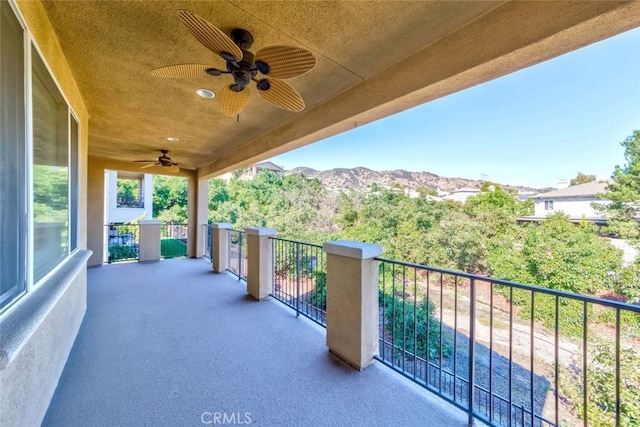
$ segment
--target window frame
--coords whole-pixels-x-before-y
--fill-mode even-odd
[[[16,294],[3,301],[4,306],[0,306],[0,315],[5,313],[41,284],[46,282],[68,262],[74,253],[80,249],[79,240],[80,204],[80,191],[81,135],[82,130],[81,123],[66,94],[49,64],[46,57],[31,32],[14,0],[7,2],[23,31],[23,43],[24,121],[24,138],[22,142],[24,149],[24,166],[22,174],[24,181],[23,195],[25,204],[20,225],[24,239],[23,252],[22,289]],[[36,281],[34,279],[34,252],[35,248],[34,239],[34,191],[33,174],[34,170],[33,93],[33,56],[34,51],[43,63],[45,69],[61,96],[67,108],[67,162],[69,170],[68,174],[67,203],[67,219],[69,226],[67,237],[67,254],[53,268]],[[72,120],[77,124],[77,137],[73,141]],[[75,234],[76,242],[72,242],[72,234]],[[75,233],[71,233],[72,227],[75,227]]]

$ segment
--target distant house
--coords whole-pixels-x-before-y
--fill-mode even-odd
[[[447,195],[441,198],[444,200],[451,200],[460,202],[465,203],[468,198],[472,196],[478,195],[481,191],[478,189],[467,187],[462,188],[458,189],[451,192]]]
[[[277,174],[277,175],[281,175],[284,169],[270,161],[266,161],[251,165],[246,175],[248,179],[252,179],[256,176],[263,171],[271,171]]]
[[[284,170],[284,169],[269,160],[264,162],[256,163],[243,170],[243,173],[239,177],[240,180],[252,180],[261,172],[266,170],[271,171],[280,176]],[[228,172],[218,177],[226,182],[230,181],[235,174],[232,172]]]
[[[583,218],[598,223],[604,223],[605,219],[602,214],[593,208],[592,203],[597,202],[604,204],[611,203],[596,196],[600,193],[605,193],[608,182],[604,180],[600,181],[593,181],[588,183],[570,186],[539,194],[535,199],[535,218],[543,218],[555,213],[560,212],[568,216],[573,220],[580,220]]]
[[[516,197],[520,201],[524,201],[533,198],[535,198],[538,194],[537,192],[527,191],[523,191],[519,190]]]
[[[109,170],[105,172],[105,194],[107,198],[107,203],[105,203],[105,219],[107,224],[114,223],[122,223],[129,222],[144,215],[145,219],[152,219],[153,174],[135,173]],[[124,194],[118,191],[118,181],[129,181],[131,187],[136,189],[129,194]]]

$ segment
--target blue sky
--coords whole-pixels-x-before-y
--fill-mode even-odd
[[[504,184],[538,187],[554,187],[559,179],[575,177],[578,172],[597,175],[599,179],[609,178],[615,165],[625,163],[620,143],[636,129],[640,129],[640,29],[636,29],[523,70],[335,136],[274,158],[274,162],[288,169],[298,166],[305,166],[323,170],[339,167],[363,166],[375,170],[401,169],[432,172],[443,176],[479,179],[486,175],[487,179]]]

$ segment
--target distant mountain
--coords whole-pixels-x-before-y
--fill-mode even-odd
[[[288,174],[299,173],[311,178],[318,178],[326,188],[332,190],[355,189],[367,189],[374,183],[381,187],[389,188],[396,185],[415,190],[421,187],[445,191],[452,191],[462,187],[480,188],[484,181],[461,178],[444,177],[428,172],[412,172],[399,169],[387,171],[376,171],[362,167],[348,169],[344,168],[337,168],[324,171],[320,171],[306,167],[297,167],[286,172]],[[531,187],[503,185],[503,188],[518,191],[526,191],[537,192],[542,191]]]

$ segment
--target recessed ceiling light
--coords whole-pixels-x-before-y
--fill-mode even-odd
[[[176,142],[180,141],[180,139],[176,137],[167,137],[166,139],[171,142]]]
[[[215,97],[215,94],[211,91],[210,90],[201,88],[201,89],[196,90],[197,95],[204,98],[211,98]]]

